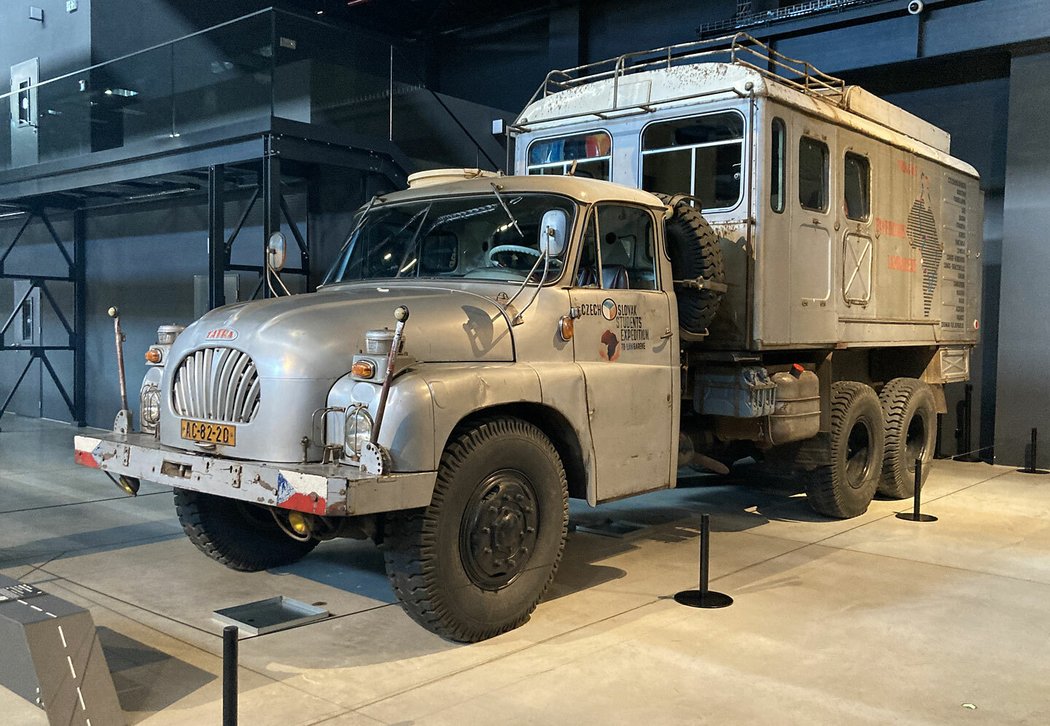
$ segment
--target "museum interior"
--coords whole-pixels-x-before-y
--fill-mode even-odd
[[[1050,723],[1050,470],[1050,289],[1039,270],[1050,271],[1050,5],[1044,0],[266,0],[6,0],[0,7],[0,290],[0,720],[6,724],[327,724]]]

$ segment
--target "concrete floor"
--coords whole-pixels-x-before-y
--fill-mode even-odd
[[[1008,467],[936,461],[925,491],[925,509],[941,520],[918,525],[892,516],[910,504],[877,500],[860,519],[833,522],[812,514],[801,496],[756,485],[707,485],[648,495],[594,510],[573,504],[573,523],[586,526],[609,519],[646,525],[621,539],[576,530],[571,536],[555,586],[526,626],[498,638],[470,646],[450,644],[415,626],[394,602],[378,551],[369,542],[330,541],[295,566],[252,575],[233,572],[201,556],[181,533],[168,489],[145,483],[138,499],[126,498],[100,474],[73,465],[69,426],[5,415],[0,436],[0,571],[91,609],[127,720],[150,725],[221,722],[221,625],[210,616],[215,609],[280,595],[324,605],[333,616],[320,623],[240,641],[240,717],[245,724],[500,724],[885,723],[1047,724],[1050,715],[1050,477],[1023,475]],[[698,516],[712,513],[712,587],[736,598],[729,609],[700,611],[678,606],[670,596],[696,586]],[[12,724],[45,724],[43,713],[0,686],[0,721]]]

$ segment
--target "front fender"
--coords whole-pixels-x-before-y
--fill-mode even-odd
[[[539,373],[532,366],[520,364],[442,363],[438,364],[420,364],[393,379],[378,442],[390,452],[393,472],[433,471],[438,468],[443,449],[456,426],[464,419],[476,412],[505,405],[522,403],[545,404]],[[334,384],[328,398],[328,406],[341,408],[354,403],[365,404],[374,417],[381,385],[354,380],[346,375]],[[342,442],[342,413],[328,414],[326,440],[331,443]],[[590,444],[586,420],[578,421],[570,413],[569,418],[583,446],[589,470]],[[582,401],[578,407],[580,415],[585,416],[585,406]]]
[[[435,453],[434,420],[434,409],[431,392],[422,375],[413,369],[400,374],[392,381],[378,443],[390,453],[393,472],[409,472],[434,471],[440,450]],[[352,379],[348,374],[335,382],[328,395],[328,406],[341,409],[356,403],[365,404],[374,419],[376,415],[381,385]],[[325,415],[325,441],[330,444],[342,444],[344,415],[339,411]]]
[[[428,366],[420,372],[427,384],[433,401],[435,454],[433,465],[436,469],[442,450],[456,425],[470,414],[480,410],[515,403],[542,403],[542,391],[538,374],[532,367],[520,364],[453,364]]]

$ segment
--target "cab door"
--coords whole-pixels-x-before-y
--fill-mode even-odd
[[[573,343],[575,360],[583,372],[595,460],[597,502],[672,485],[677,451],[673,386],[678,354],[677,330],[673,330],[669,295],[661,290],[654,232],[655,221],[649,209],[605,202],[594,207],[588,220],[570,299],[576,315]]]

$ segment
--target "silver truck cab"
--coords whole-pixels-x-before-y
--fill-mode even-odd
[[[461,170],[419,176],[410,189],[373,200],[318,292],[234,305],[212,311],[177,335],[143,383],[139,431],[76,437],[77,460],[132,483],[137,477],[173,486],[180,518],[191,540],[210,556],[237,569],[259,569],[293,561],[326,537],[371,535],[385,544],[391,579],[411,615],[449,638],[476,641],[526,620],[554,573],[565,540],[568,495],[593,503],[674,485],[676,471],[680,391],[678,324],[663,230],[668,209],[659,198],[637,189],[582,178],[500,177]]]

